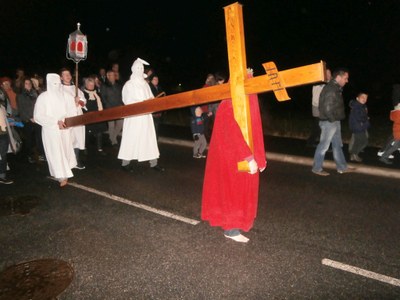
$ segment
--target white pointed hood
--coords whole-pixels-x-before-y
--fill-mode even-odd
[[[46,75],[47,88],[47,92],[52,96],[62,97],[62,85],[61,80],[59,75],[54,73],[50,73]]]
[[[146,78],[147,75],[144,72],[144,65],[149,65],[149,63],[144,60],[140,58],[137,58],[134,62],[131,68],[132,74],[130,78],[133,79],[142,79]]]
[[[132,73],[130,77],[130,80],[126,82],[123,88],[123,94],[122,92],[123,100],[124,104],[130,104],[154,98],[149,85],[145,79],[144,65],[149,65],[149,63],[138,57],[134,62],[131,68]]]

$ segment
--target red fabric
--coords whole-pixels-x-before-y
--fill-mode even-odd
[[[232,103],[231,99],[222,101],[217,111],[206,164],[205,174],[202,199],[202,210],[201,215],[202,219],[209,222],[211,226],[218,226],[226,230],[235,228],[247,231],[252,228],[257,213],[259,182],[259,172],[252,175],[246,172],[238,172],[237,163],[253,155],[257,163],[259,168],[266,168],[266,159],[261,120],[257,95],[249,95],[254,150],[253,154],[245,141],[238,124],[234,118]]]
[[[390,119],[394,122],[393,125],[393,135],[395,140],[400,140],[400,110],[392,110],[390,114]]]
[[[8,96],[10,103],[11,108],[15,110],[17,110],[18,106],[17,108],[16,94],[11,88],[7,90],[6,91],[6,92]]]

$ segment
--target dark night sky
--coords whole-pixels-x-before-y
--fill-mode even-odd
[[[123,1],[62,1],[46,0],[37,1],[21,0],[8,1],[0,0],[3,4],[0,13],[1,38],[0,45],[0,76],[13,74],[13,70],[20,65],[30,72],[56,72],[63,66],[73,67],[73,63],[65,59],[65,51],[68,35],[75,30],[78,21],[82,24],[81,29],[87,36],[89,41],[88,59],[79,65],[83,73],[95,72],[99,66],[115,61],[120,62],[122,74],[128,77],[131,64],[138,56],[151,63],[165,84],[173,85],[181,81],[187,88],[201,87],[207,73],[226,69],[227,65],[224,14],[223,7],[234,2],[214,0],[190,1],[133,1],[131,5]],[[397,80],[400,60],[400,1],[380,0],[323,1],[319,0],[298,1],[280,0],[255,0],[251,1],[239,1],[243,6],[246,49],[248,66],[252,67],[257,75],[263,73],[261,63],[274,60],[280,70],[325,60],[330,67],[344,66],[350,69],[351,88],[376,90]]]

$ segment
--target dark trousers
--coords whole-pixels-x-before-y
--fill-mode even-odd
[[[86,128],[86,136],[91,138],[91,143],[94,139],[94,141],[96,145],[96,149],[99,150],[103,148],[103,132],[91,131]],[[86,139],[87,144],[89,140],[90,139]],[[88,147],[88,144],[87,145]]]
[[[7,169],[7,153],[9,145],[9,138],[7,134],[0,134],[0,176],[1,178],[5,178],[5,176]]]
[[[390,155],[396,151],[396,150],[400,148],[400,140],[395,140],[394,138],[389,140],[384,149],[384,153],[382,154],[382,158],[387,159],[388,159]]]
[[[44,151],[41,133],[42,128],[39,124],[30,122],[24,122],[24,127],[22,128],[23,134],[24,143],[25,151],[28,154],[26,155],[33,156],[35,147],[38,152],[39,155],[44,155]]]
[[[380,149],[381,152],[385,152],[386,151],[391,147],[391,143],[394,142],[394,137],[392,133],[387,139],[383,148]]]
[[[161,122],[161,115],[160,113],[158,114],[153,114],[153,119],[156,135],[157,140],[158,140],[159,134],[159,126]]]
[[[368,144],[368,133],[366,130],[365,132],[357,133],[353,133],[349,144],[349,153],[358,155],[361,151],[365,149],[365,148]]]

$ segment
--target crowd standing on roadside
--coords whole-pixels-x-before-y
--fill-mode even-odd
[[[98,154],[105,157],[104,144],[108,141],[104,141],[103,136],[107,135],[112,147],[119,148],[123,130],[124,119],[120,119],[81,126],[66,128],[65,123],[65,118],[77,116],[90,112],[116,107],[124,105],[122,94],[122,88],[125,83],[122,79],[118,63],[112,63],[108,69],[103,67],[98,68],[98,74],[91,74],[78,82],[74,79],[69,69],[64,67],[60,69],[59,74],[50,73],[45,76],[46,80],[36,72],[29,76],[23,68],[17,68],[13,78],[6,76],[0,77],[0,184],[13,184],[13,180],[6,176],[10,168],[7,159],[7,153],[13,152],[18,155],[17,159],[22,158],[33,164],[48,164],[50,174],[58,181],[61,187],[65,186],[73,175],[72,169],[84,170],[85,166],[81,157],[83,151],[88,154],[87,148],[90,142],[94,142]],[[149,92],[149,98],[165,95],[165,91],[161,87],[158,76],[154,73],[147,81],[143,80]],[[158,164],[158,155],[153,156],[149,159],[152,170],[165,171]],[[20,137],[22,148],[15,149],[15,138],[12,132]],[[151,135],[146,137],[147,132],[142,132],[143,136],[152,141]],[[125,105],[129,102],[129,96],[126,96]],[[149,75],[155,69],[149,68]],[[152,121],[153,128],[157,123]],[[130,139],[127,135],[125,142]],[[20,124],[18,129],[15,124]],[[156,139],[155,144],[158,152]]]
[[[6,152],[10,153],[10,131],[14,131],[13,144],[20,135],[22,140],[21,157],[31,163],[47,163],[46,149],[42,133],[47,130],[34,117],[35,106],[40,95],[47,91],[49,82],[54,84],[55,78],[45,80],[37,73],[27,74],[23,68],[17,68],[14,76],[0,76],[0,100],[3,114],[1,125],[5,124],[4,118],[9,121],[10,130],[3,126],[0,131],[1,143],[0,183],[13,183],[5,174],[9,169]],[[345,69],[335,70],[332,77],[330,69],[326,69],[326,82],[312,87],[312,111],[315,122],[306,145],[316,146],[312,172],[318,175],[325,176],[329,175],[322,167],[325,155],[331,144],[338,173],[343,174],[355,169],[348,166],[342,150],[341,122],[345,117],[345,113],[342,91],[348,80],[349,72]],[[87,112],[98,111],[124,105],[122,93],[122,89],[125,83],[121,76],[119,64],[114,62],[109,68],[99,67],[98,72],[82,78],[81,84],[75,83],[70,71],[63,67],[59,73],[61,83],[60,90],[66,109],[64,118],[78,116]],[[107,143],[116,148],[120,148],[120,140],[122,139],[124,119],[117,119],[112,121],[69,128],[71,141],[77,163],[70,168],[85,169],[84,163],[80,156],[83,150],[87,154],[88,145],[94,142],[98,155],[108,155],[103,146]],[[360,163],[364,160],[359,156],[368,145],[370,123],[366,104],[368,97],[367,93],[363,92],[350,102],[349,127],[352,133],[349,148],[350,161]],[[191,107],[191,128],[194,139],[193,158],[206,157],[207,139],[211,139],[213,124],[220,102],[216,101],[208,104]],[[390,118],[393,122],[393,133],[378,153],[380,162],[388,165],[393,163],[394,153],[400,147],[398,136],[394,136],[398,123],[396,116],[399,109],[399,101],[394,101]],[[143,77],[151,92],[150,97],[161,97],[167,95],[160,84],[160,78],[152,67],[147,66],[143,71]],[[203,88],[225,83],[228,77],[222,72],[208,73]],[[157,140],[158,136],[158,127],[163,112],[152,113],[152,118]],[[158,166],[158,156],[149,160],[152,168],[163,171],[165,169]],[[130,159],[123,159],[123,168],[131,171]],[[70,174],[65,174],[61,179],[67,179]],[[14,125],[21,124],[19,129]],[[103,140],[106,135],[109,140]]]

